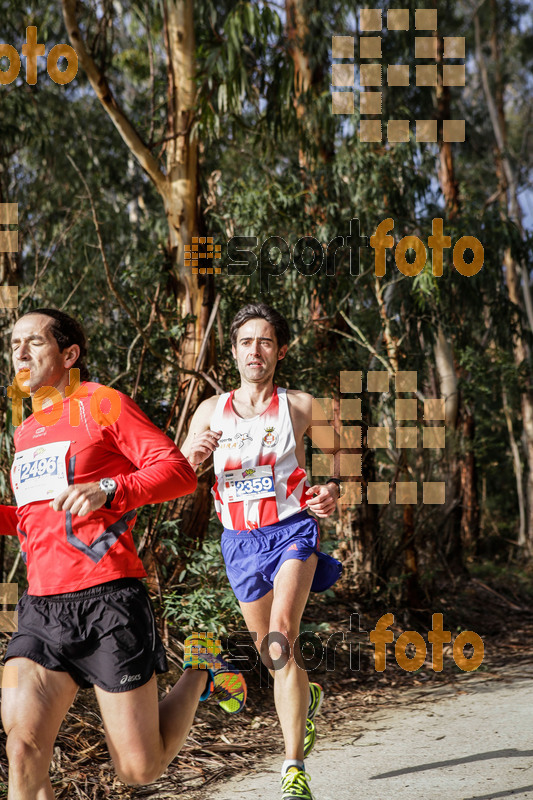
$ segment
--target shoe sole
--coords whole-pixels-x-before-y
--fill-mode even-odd
[[[214,695],[220,707],[227,713],[232,714],[240,712],[243,708],[246,702],[247,696],[247,688],[245,680],[241,673],[222,671],[214,674]],[[232,695],[224,699],[217,700],[216,696],[217,690],[222,690]]]
[[[241,673],[234,668],[219,655],[221,649],[219,643],[210,639],[197,637],[193,639],[194,634],[185,640],[186,656],[184,666],[195,669],[211,670],[213,677],[213,688],[211,693],[215,695],[215,699],[223,710],[231,714],[241,711],[247,700],[247,688],[245,680]],[[217,690],[231,696],[218,699],[216,695]]]

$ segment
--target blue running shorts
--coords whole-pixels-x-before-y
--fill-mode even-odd
[[[225,528],[222,534],[221,545],[228,578],[237,599],[242,602],[250,602],[259,599],[272,590],[275,577],[283,563],[291,558],[306,561],[314,552],[319,556],[311,590],[317,592],[324,591],[337,581],[342,571],[342,566],[339,561],[319,551],[319,529],[317,520],[305,510],[283,520],[279,523],[255,529],[235,530]]]

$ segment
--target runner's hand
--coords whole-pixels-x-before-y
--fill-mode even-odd
[[[326,517],[332,514],[336,508],[338,497],[338,492],[335,488],[331,489],[329,485],[316,485],[309,488],[306,493],[308,495],[315,495],[305,502],[308,508],[319,517]]]
[[[194,435],[190,447],[188,457],[189,462],[194,468],[200,465],[204,460],[208,458],[211,454],[218,446],[218,441],[222,435],[222,431],[216,431],[208,430],[199,435]]]
[[[71,485],[64,491],[57,496],[54,500],[49,502],[49,506],[56,511],[68,511],[78,516],[84,516],[104,506],[107,496],[105,492],[99,488],[99,482]]]

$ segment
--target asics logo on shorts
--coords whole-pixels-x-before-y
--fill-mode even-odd
[[[139,674],[135,675],[125,675],[121,677],[120,683],[121,685],[139,680],[140,680],[142,675]]]

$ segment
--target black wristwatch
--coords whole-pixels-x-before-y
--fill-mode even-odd
[[[111,478],[104,478],[99,480],[99,488],[106,493],[106,501],[104,505],[105,508],[109,509],[111,508],[111,504],[115,496],[117,488],[117,484],[115,480]]]
[[[344,487],[340,479],[338,478],[333,477],[328,479],[326,483],[333,483],[337,485],[339,490],[339,498],[342,497],[345,492]]]

